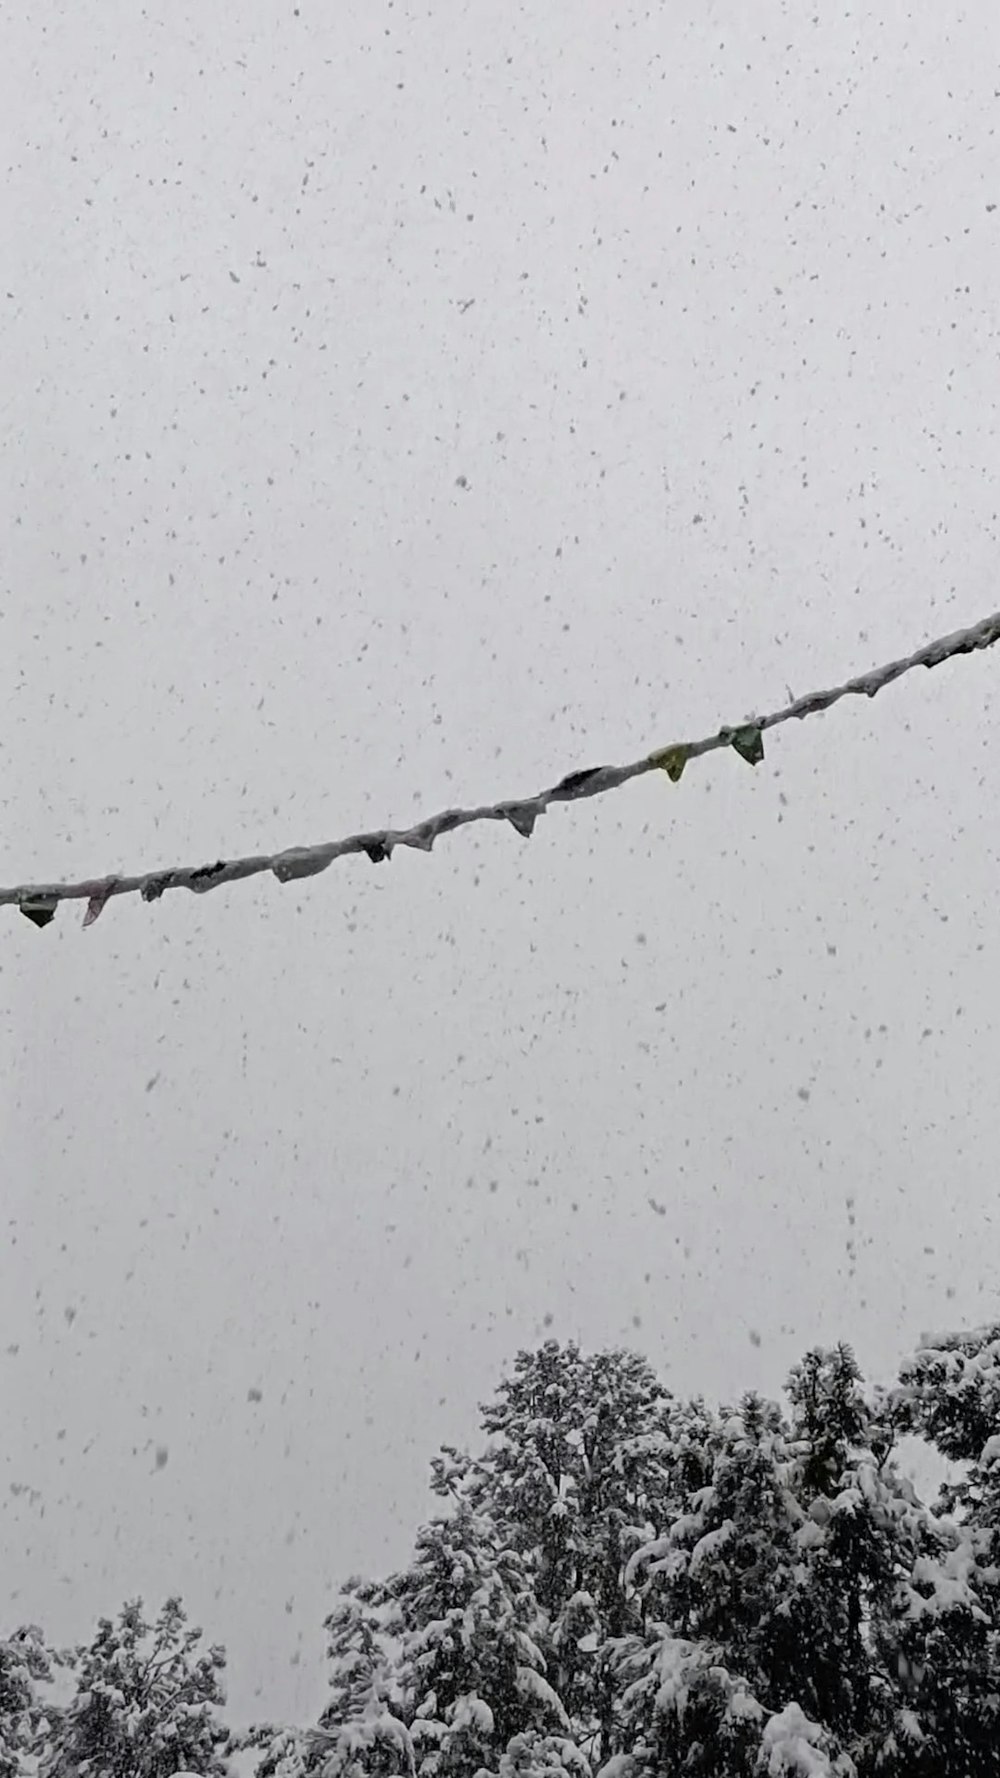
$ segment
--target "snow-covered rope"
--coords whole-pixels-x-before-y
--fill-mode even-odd
[[[932,668],[953,657],[987,648],[1000,640],[999,611],[968,628],[923,645],[912,654],[845,681],[842,685],[802,696],[769,715],[751,718],[695,741],[671,743],[630,764],[597,766],[574,770],[549,789],[524,798],[504,800],[470,809],[450,808],[402,830],[380,829],[267,855],[248,856],[194,866],[174,866],[131,875],[115,874],[74,883],[27,884],[0,890],[0,905],[14,905],[39,928],[49,924],[60,901],[86,900],[84,926],[91,926],[111,897],[138,893],[145,902],[157,901],[167,889],[186,888],[198,894],[270,871],[282,883],[315,876],[340,857],[363,852],[374,862],[388,860],[398,845],[429,852],[437,838],[461,827],[485,821],[506,821],[527,839],[550,804],[598,796],[650,771],[663,770],[676,783],[690,759],[720,748],[731,748],[753,766],[763,758],[763,732],[781,723],[818,714],[848,695],[872,696],[917,666]]]

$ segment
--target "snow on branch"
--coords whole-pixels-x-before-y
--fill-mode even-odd
[[[523,838],[530,838],[537,821],[553,803],[576,801],[606,793],[650,771],[662,770],[676,783],[689,760],[720,748],[730,748],[752,766],[763,760],[763,732],[781,723],[821,713],[848,695],[872,696],[917,666],[932,668],[953,657],[993,646],[1000,638],[1000,611],[968,628],[923,645],[912,654],[847,680],[842,685],[800,697],[773,713],[721,728],[701,740],[671,743],[630,764],[597,766],[574,770],[549,789],[524,798],[504,800],[470,809],[450,808],[402,830],[381,829],[267,855],[249,856],[192,866],[174,866],[132,875],[116,874],[75,883],[27,884],[0,890],[0,905],[14,905],[39,928],[50,924],[60,901],[86,900],[83,926],[91,926],[112,897],[137,893],[146,903],[158,900],[168,889],[185,888],[197,894],[268,872],[283,883],[318,875],[337,858],[364,852],[373,863],[387,861],[399,845],[429,852],[438,838],[461,827],[487,821],[507,821]]]

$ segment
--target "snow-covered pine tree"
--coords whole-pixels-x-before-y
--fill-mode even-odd
[[[52,1680],[53,1655],[46,1646],[41,1630],[34,1626],[26,1626],[0,1641],[0,1778],[15,1778],[26,1769],[24,1761],[29,1754],[36,1755],[43,1750],[45,1739],[46,1706],[38,1688]]]
[[[462,1497],[450,1513],[434,1518],[419,1531],[411,1564],[382,1582],[353,1584],[327,1622],[332,1692],[321,1719],[319,1765],[325,1778],[339,1778],[342,1773],[425,1778],[469,1778],[485,1766],[495,1771],[510,1739],[526,1732],[567,1734],[569,1721],[545,1674],[546,1661],[538,1642],[540,1613],[522,1560],[488,1516]]]
[[[861,1758],[867,1739],[880,1733],[884,1712],[884,1688],[872,1662],[875,1637],[892,1616],[897,1579],[912,1559],[911,1510],[915,1503],[912,1488],[898,1476],[891,1460],[891,1436],[866,1395],[862,1376],[851,1348],[842,1343],[832,1350],[812,1349],[791,1372],[786,1388],[791,1406],[791,1464],[787,1476],[805,1516],[796,1538],[807,1573],[798,1625],[809,1646],[809,1673],[801,1702]]]
[[[143,1618],[141,1599],[124,1605],[117,1622],[101,1619],[93,1643],[78,1650],[76,1695],[55,1722],[51,1745],[43,1763],[44,1778],[162,1778],[190,1768],[209,1778],[223,1778],[229,1769],[224,1753],[230,1737],[216,1710],[225,1703],[221,1680],[226,1655],[219,1645],[199,1652],[202,1630],[189,1627],[180,1599],[170,1598],[152,1625]]]
[[[523,1560],[489,1516],[462,1499],[453,1514],[434,1518],[420,1531],[412,1564],[385,1585],[394,1609],[392,1632],[398,1639],[397,1680],[406,1701],[406,1715],[420,1772],[431,1778],[470,1778],[483,1766],[494,1770],[513,1736],[533,1731],[569,1734],[569,1719],[546,1674],[546,1660],[540,1644],[544,1626]]]
[[[757,1778],[805,1773],[820,1778],[979,1778],[998,1773],[997,1595],[1000,1590],[1000,1343],[996,1331],[923,1349],[889,1399],[866,1389],[849,1347],[809,1353],[788,1380],[789,1413],[752,1395],[725,1416],[672,1398],[641,1359],[620,1351],[585,1358],[574,1345],[523,1353],[482,1417],[489,1444],[479,1457],[446,1449],[435,1462],[433,1487],[451,1510],[421,1530],[412,1562],[389,1580],[352,1588],[328,1622],[334,1688],[318,1732],[276,1747],[265,1778],[579,1778],[601,1769],[612,1778]],[[897,1429],[924,1431],[968,1470],[937,1514],[923,1506],[893,1457]]]
[[[406,1724],[406,1703],[396,1671],[397,1651],[390,1630],[396,1614],[388,1583],[351,1580],[326,1622],[330,1694],[320,1721],[320,1730],[308,1746],[306,1771],[320,1770],[326,1778],[393,1778],[394,1773],[411,1778],[415,1770],[413,1747]]]
[[[621,1583],[623,1533],[657,1519],[671,1480],[670,1396],[640,1355],[616,1350],[585,1357],[574,1343],[562,1345],[552,1339],[536,1351],[519,1352],[511,1376],[501,1382],[494,1400],[482,1408],[482,1427],[493,1442],[475,1469],[481,1483],[475,1498],[487,1500],[489,1512],[531,1561],[539,1604],[555,1619],[568,1602],[582,1593],[590,1597],[608,1634],[620,1634],[626,1609]]]
[[[482,1411],[482,1427],[491,1442],[477,1459],[446,1449],[434,1465],[434,1488],[445,1497],[467,1499],[499,1525],[523,1559],[540,1607],[542,1636],[552,1684],[575,1723],[577,1740],[597,1766],[613,1751],[616,1687],[610,1651],[619,1638],[637,1624],[641,1605],[623,1579],[628,1558],[670,1515],[685,1484],[701,1473],[704,1434],[711,1420],[702,1404],[677,1405],[643,1358],[621,1349],[585,1356],[576,1345],[548,1341],[537,1351],[520,1351],[511,1372]]]
[[[791,1372],[785,1389],[791,1403],[792,1434],[800,1441],[801,1485],[806,1497],[828,1497],[835,1493],[852,1451],[866,1444],[872,1416],[864,1391],[862,1375],[851,1347],[843,1342],[830,1351],[814,1347]]]
[[[680,1514],[632,1558],[628,1574],[642,1592],[648,1617],[645,1633],[623,1639],[618,1656],[622,1686],[623,1749],[635,1778],[696,1774],[701,1778],[747,1778],[773,1758],[773,1770],[782,1770],[778,1745],[793,1718],[796,1734],[812,1747],[816,1771],[852,1773],[853,1768],[836,1737],[815,1711],[814,1653],[825,1632],[810,1594],[808,1560],[801,1540],[807,1517],[794,1492],[796,1473],[789,1428],[778,1406],[750,1393],[723,1424],[720,1438],[712,1441],[710,1481],[689,1490]]]
[[[348,1582],[335,1607],[325,1621],[329,1686],[330,1692],[320,1725],[339,1724],[382,1712],[399,1693],[393,1677],[392,1648],[386,1627],[392,1606],[386,1583],[355,1578]]]
[[[945,1457],[964,1466],[958,1479],[945,1485],[933,1513],[912,1505],[911,1560],[898,1582],[895,1616],[885,1635],[882,1657],[892,1701],[890,1727],[876,1758],[880,1778],[931,1778],[946,1770],[983,1778],[1000,1770],[1000,1471],[1000,1324],[924,1339],[917,1353],[903,1364],[890,1404],[897,1429],[923,1436]]]
[[[917,1352],[902,1363],[898,1384],[892,1394],[895,1423],[900,1430],[920,1434],[946,1458],[969,1464],[978,1462],[988,1441],[1000,1434],[1000,1323],[993,1323],[978,1329],[925,1336]]]

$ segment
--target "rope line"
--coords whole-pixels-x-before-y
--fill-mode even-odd
[[[337,858],[364,852],[375,863],[389,860],[398,845],[430,852],[438,837],[474,823],[505,820],[523,837],[529,839],[540,816],[554,803],[575,801],[602,795],[645,773],[661,769],[676,783],[689,760],[717,749],[731,748],[752,766],[763,760],[763,732],[779,724],[816,715],[852,694],[871,697],[918,665],[931,669],[954,657],[993,646],[1000,638],[1000,611],[969,627],[923,645],[910,655],[844,681],[843,685],[801,696],[775,712],[720,729],[703,739],[660,747],[631,764],[589,767],[572,771],[552,787],[527,798],[509,799],[469,809],[450,808],[402,830],[381,829],[267,855],[248,856],[196,866],[177,866],[130,875],[116,874],[74,883],[27,884],[0,890],[0,905],[14,905],[39,928],[49,925],[62,901],[86,900],[83,926],[91,926],[111,898],[136,893],[146,902],[157,901],[168,889],[185,888],[197,894],[268,872],[284,884],[320,874]]]

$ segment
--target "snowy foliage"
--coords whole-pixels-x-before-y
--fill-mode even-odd
[[[153,1625],[143,1618],[141,1600],[125,1605],[117,1622],[101,1619],[94,1642],[78,1651],[76,1694],[57,1720],[42,1769],[45,1778],[168,1778],[190,1768],[206,1778],[228,1772],[222,1751],[230,1738],[215,1710],[225,1702],[219,1678],[226,1662],[219,1646],[200,1652],[201,1629],[189,1629],[180,1600],[170,1599]]]
[[[856,1767],[847,1755],[832,1753],[830,1734],[820,1725],[809,1721],[797,1704],[790,1704],[766,1722],[763,1729],[757,1767],[760,1774],[767,1774],[767,1778],[854,1778]]]
[[[41,1631],[35,1626],[20,1628],[15,1634],[0,1642],[0,1778],[15,1778],[26,1769],[26,1760],[43,1746],[48,1727],[46,1719],[44,1701],[39,1688],[52,1678],[53,1656],[46,1647]]]
[[[386,1578],[348,1583],[326,1622],[330,1690],[313,1727],[265,1727],[228,1739],[219,1717],[222,1650],[201,1653],[176,1600],[151,1627],[131,1605],[77,1654],[77,1694],[63,1707],[42,1699],[52,1666],[38,1632],[21,1632],[0,1645],[0,1778],[222,1778],[230,1751],[256,1757],[258,1778],[998,1778],[1000,1765],[1000,1324],[925,1340],[890,1389],[868,1387],[848,1345],[808,1353],[790,1374],[783,1404],[751,1394],[718,1409],[671,1396],[641,1357],[621,1351],[588,1356],[553,1341],[521,1355],[482,1414],[483,1448],[474,1453],[447,1448],[432,1463],[436,1512],[417,1533],[410,1561]],[[894,1443],[901,1433],[926,1438],[959,1469],[935,1503],[922,1502],[896,1462]]]
[[[258,1725],[244,1739],[244,1746],[260,1749],[260,1755],[256,1768],[256,1778],[304,1778],[314,1768],[313,1751],[316,1736],[296,1728],[279,1728],[272,1725]]]
[[[897,1423],[903,1429],[920,1432],[946,1457],[972,1462],[981,1461],[986,1443],[1000,1432],[1000,1322],[973,1332],[926,1336],[916,1354],[901,1367],[900,1383],[894,1397]]]

